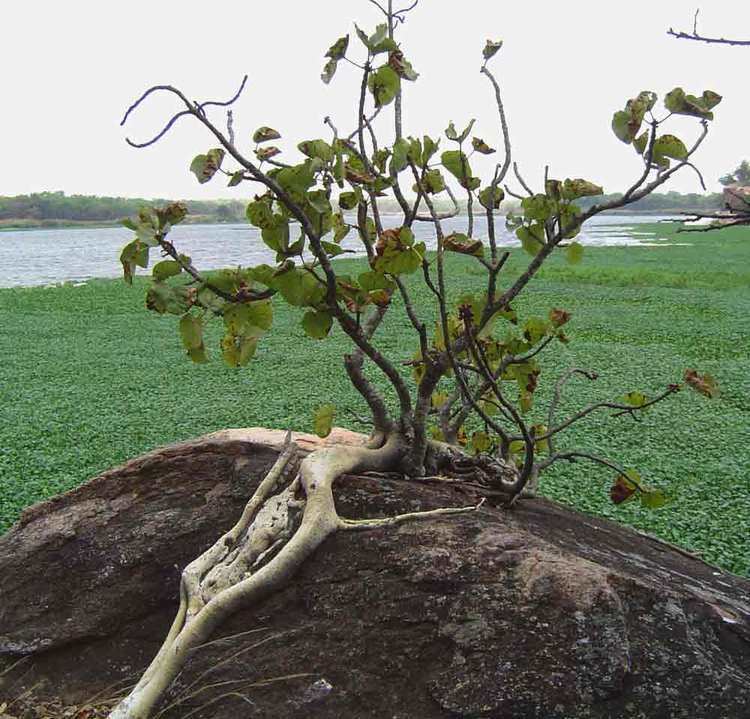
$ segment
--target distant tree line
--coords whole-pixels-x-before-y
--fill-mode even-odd
[[[77,195],[67,195],[62,192],[44,192],[10,197],[0,196],[0,223],[6,225],[22,220],[26,225],[61,223],[110,223],[135,214],[145,205],[160,206],[170,201],[162,199],[147,200],[138,198],[108,197]],[[665,194],[652,194],[630,205],[629,211],[647,213],[700,210],[711,210],[723,207],[722,195],[718,193],[706,195],[694,193],[688,194],[670,192]],[[188,200],[188,221],[221,222],[245,222],[245,210],[242,202],[234,200]],[[584,198],[580,201],[584,207],[621,198],[621,194],[616,193],[595,198]],[[388,202],[382,202],[382,209],[387,212],[391,209]],[[461,210],[465,212],[464,203],[459,202]]]
[[[63,192],[45,192],[9,197],[0,196],[0,221],[16,220],[77,222],[113,222],[137,213],[140,208],[149,205],[158,206],[170,201],[164,199],[146,200],[138,198],[108,197],[77,195],[67,195]],[[232,200],[222,201],[190,200],[187,203],[190,217],[221,222],[240,221],[244,220],[244,203]]]
[[[648,213],[655,213],[662,212],[666,214],[679,211],[710,210],[721,208],[723,204],[723,197],[721,193],[704,194],[692,193],[685,194],[672,191],[667,193],[655,193],[633,203],[628,206],[628,211],[635,214],[639,212]],[[586,209],[595,204],[603,204],[622,197],[622,193],[615,193],[598,197],[584,198],[578,202]]]

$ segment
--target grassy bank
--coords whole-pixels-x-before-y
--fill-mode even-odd
[[[637,428],[629,419],[581,422],[564,440],[569,447],[586,447],[640,470],[644,477],[673,496],[672,504],[653,512],[634,505],[615,507],[608,500],[609,473],[581,463],[557,468],[543,479],[543,492],[586,511],[613,517],[682,545],[737,573],[750,570],[750,346],[750,231],[675,236],[670,225],[640,226],[666,241],[658,247],[590,248],[579,267],[553,258],[517,308],[522,317],[558,306],[572,311],[571,343],[545,364],[537,406],[542,410],[556,372],[573,365],[600,371],[598,383],[571,385],[567,407],[637,389],[651,392],[679,379],[687,366],[715,374],[723,395],[712,403],[688,392],[654,409]],[[117,281],[92,281],[87,286],[0,290],[0,394],[0,530],[8,527],[24,506],[76,485],[107,468],[158,445],[226,427],[261,425],[310,431],[313,408],[334,398],[341,410],[336,423],[353,425],[343,408],[362,408],[339,368],[345,340],[338,334],[319,344],[305,338],[299,326],[300,313],[277,306],[275,333],[264,341],[249,368],[233,372],[218,361],[195,367],[182,357],[174,319],[154,316],[143,309],[142,285],[130,288]],[[416,346],[407,325],[393,316],[376,337],[385,351],[406,360]],[[452,258],[449,281],[455,294],[481,289],[482,275],[470,258]],[[427,292],[413,281],[417,304],[428,305]],[[511,266],[519,269],[527,258],[516,251]],[[354,272],[362,263],[346,260]]]

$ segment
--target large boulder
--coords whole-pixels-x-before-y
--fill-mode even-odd
[[[725,188],[723,192],[724,201],[726,208],[737,212],[746,213],[750,213],[750,186],[745,186],[736,184]]]
[[[467,717],[570,719],[588,718],[723,719],[747,717],[750,704],[750,582],[717,569],[688,554],[628,528],[583,515],[544,499],[522,501],[513,511],[487,505],[474,513],[363,533],[341,533],[329,539],[283,592],[234,616],[211,643],[196,652],[168,697],[172,707],[161,717],[373,717],[393,719]],[[0,542],[0,705],[31,689],[30,697],[80,705],[113,697],[136,678],[158,648],[176,607],[179,570],[233,524],[255,485],[276,458],[284,434],[265,430],[232,430],[158,450],[96,478],[69,493],[29,509]],[[476,489],[457,483],[418,483],[370,477],[345,477],[337,483],[337,503],[342,516],[361,517],[476,503]],[[332,441],[360,442],[360,436],[338,431]],[[310,450],[321,441],[300,434],[299,443]]]

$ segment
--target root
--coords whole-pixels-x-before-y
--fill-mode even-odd
[[[336,511],[332,489],[334,481],[341,475],[367,471],[388,472],[399,467],[406,453],[406,447],[401,437],[392,435],[372,443],[374,447],[329,447],[317,450],[300,462],[299,450],[288,432],[282,453],[248,502],[239,521],[209,549],[184,569],[180,586],[180,606],[164,643],[154,659],[130,693],[110,714],[110,719],[149,719],[192,652],[206,643],[222,621],[241,608],[263,600],[286,585],[297,570],[331,534],[339,530],[358,531],[390,527],[409,521],[430,519],[476,511],[482,505],[408,513],[389,518],[366,520],[341,519]]]

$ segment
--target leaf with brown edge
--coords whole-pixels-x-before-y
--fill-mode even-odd
[[[264,161],[268,160],[280,154],[281,150],[275,146],[269,146],[257,149],[255,152],[256,156],[259,160]]]
[[[325,55],[325,57],[338,61],[344,57],[348,48],[349,42],[349,34],[340,38],[331,46]]]
[[[266,126],[264,126],[257,129],[253,135],[253,142],[257,143],[261,143],[282,138],[281,135],[277,130]]]
[[[396,50],[391,52],[389,58],[389,66],[403,79],[410,81],[416,81],[420,74],[416,72],[400,50]]]
[[[700,394],[709,398],[713,398],[717,397],[719,393],[719,389],[715,378],[707,373],[702,375],[695,370],[691,369],[687,369],[684,375],[684,379],[687,385]]]
[[[476,454],[487,453],[492,449],[493,445],[492,439],[490,437],[485,431],[477,431],[472,434],[471,441],[471,445],[475,453]]]
[[[571,320],[571,313],[567,311],[558,308],[554,308],[550,310],[549,317],[550,322],[557,328],[561,327]]]
[[[444,238],[443,244],[445,249],[452,252],[479,257],[484,257],[484,247],[481,240],[470,238],[466,235],[461,233],[454,233]]]
[[[190,171],[194,173],[200,184],[204,184],[211,180],[216,173],[220,168],[226,152],[220,148],[215,148],[210,150],[204,155],[199,155],[194,158],[190,166]]]
[[[489,155],[495,153],[497,150],[489,146],[483,139],[476,137],[472,138],[472,145],[475,151],[485,155]]]
[[[612,502],[616,505],[620,505],[630,499],[634,494],[637,488],[636,485],[621,475],[618,476],[614,483],[610,489],[610,497]]]
[[[648,145],[649,133],[646,131],[641,134],[633,141],[633,145],[636,150],[638,154],[643,155]]]
[[[489,39],[486,42],[483,52],[483,56],[486,61],[491,59],[501,48],[503,44],[503,40],[497,41],[493,41]]]
[[[345,174],[346,180],[353,184],[371,184],[375,182],[376,178],[374,175],[354,169],[347,164],[345,168]]]

